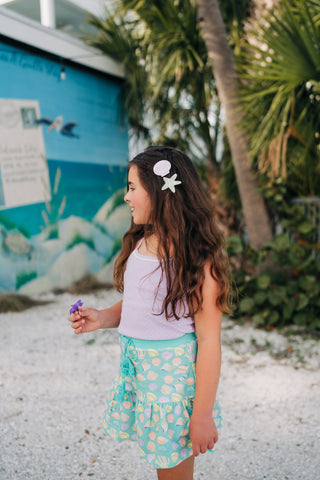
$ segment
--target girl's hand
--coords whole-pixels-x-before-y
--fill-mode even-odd
[[[83,307],[79,307],[79,311],[77,311],[71,315],[68,318],[71,323],[71,326],[74,330],[75,334],[87,333],[101,328],[101,313],[98,309]]]
[[[200,416],[193,416],[192,414],[190,422],[189,432],[192,443],[193,456],[197,457],[201,453],[205,453],[208,449],[212,449],[218,440],[218,434],[216,426],[212,417]]]

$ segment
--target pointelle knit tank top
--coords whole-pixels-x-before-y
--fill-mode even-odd
[[[148,340],[167,340],[181,337],[187,333],[195,332],[194,319],[190,317],[184,319],[183,314],[186,306],[185,302],[181,309],[183,317],[178,320],[172,318],[167,320],[164,313],[160,314],[167,289],[165,277],[163,278],[158,289],[158,287],[161,277],[161,269],[159,259],[153,256],[142,255],[139,251],[139,248],[142,243],[143,238],[138,244],[131,254],[128,259],[124,276],[124,291],[121,318],[118,330],[120,334],[131,337]]]

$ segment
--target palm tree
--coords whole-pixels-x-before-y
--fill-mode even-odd
[[[235,56],[236,55],[241,45],[241,40],[245,33],[245,27],[247,22],[255,13],[255,7],[252,0],[219,0],[219,6],[220,10],[228,36],[229,44]],[[258,0],[260,6],[261,0]]]
[[[259,248],[266,242],[272,240],[272,231],[263,197],[258,191],[259,186],[256,174],[252,171],[250,163],[247,139],[241,126],[243,119],[240,102],[238,82],[232,53],[229,45],[225,28],[217,0],[198,0],[198,16],[204,39],[212,65],[219,97],[225,112],[226,129],[232,155],[242,206],[244,218],[248,233],[250,245],[255,248]]]
[[[121,98],[119,104],[123,122],[124,122],[127,115],[130,127],[137,137],[143,137],[149,140],[150,136],[149,128],[146,126],[145,119],[147,113],[149,100],[151,93],[148,78],[148,73],[145,66],[146,49],[144,41],[144,32],[137,28],[137,21],[135,18],[128,21],[122,12],[112,14],[105,8],[105,18],[101,18],[91,14],[88,18],[88,23],[95,27],[97,33],[93,34],[88,32],[83,39],[89,44],[99,49],[121,63],[125,66],[125,77],[120,94]]]
[[[254,22],[249,30],[239,58],[239,74],[243,81],[241,91],[242,103],[245,114],[243,124],[249,134],[251,151],[257,162],[259,171],[272,179],[280,177],[285,181],[289,195],[320,195],[320,20],[320,5],[318,0],[296,0],[281,2],[265,15],[263,23]]]
[[[217,138],[220,133],[220,106],[216,91],[214,79],[204,43],[197,20],[197,6],[195,0],[184,1],[166,0],[151,1],[119,0],[119,7],[112,16],[108,13],[104,20],[91,15],[90,21],[98,30],[98,34],[89,36],[89,43],[125,63],[126,77],[124,89],[125,106],[128,110],[130,125],[135,129],[135,133],[153,134],[153,142],[175,145],[189,152],[194,159],[198,158],[203,165],[210,165],[217,171],[220,166],[217,160]]]

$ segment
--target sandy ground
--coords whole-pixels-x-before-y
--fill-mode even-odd
[[[0,352],[0,480],[32,479],[36,480],[90,478],[113,480],[153,480],[157,475],[139,459],[136,445],[128,442],[120,444],[106,437],[101,427],[106,391],[110,386],[119,364],[118,336],[116,330],[100,331],[80,336],[74,335],[67,320],[68,308],[78,299],[68,293],[60,296],[48,295],[42,298],[53,300],[50,305],[37,307],[18,314],[2,314],[0,320],[1,347]],[[320,408],[319,341],[293,336],[289,337],[257,330],[247,325],[239,326],[226,319],[223,323],[223,363],[219,393],[224,422],[215,453],[203,455],[197,459],[194,479],[241,480],[320,480]],[[100,292],[94,295],[82,295],[86,305],[103,308],[116,302],[120,297],[117,292]]]

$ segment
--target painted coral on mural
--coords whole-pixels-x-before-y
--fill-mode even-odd
[[[117,203],[120,194],[123,198],[124,189],[120,189],[101,207],[91,221],[81,217],[72,215],[67,218],[59,220],[59,238],[50,239],[45,228],[41,233],[31,236],[22,232],[13,224],[6,221],[4,215],[0,213],[0,293],[7,291],[17,291],[29,295],[42,293],[56,289],[62,289],[67,287],[87,275],[94,275],[102,282],[112,282],[112,272],[113,258],[119,247],[119,243],[130,222],[130,212],[126,205]]]

